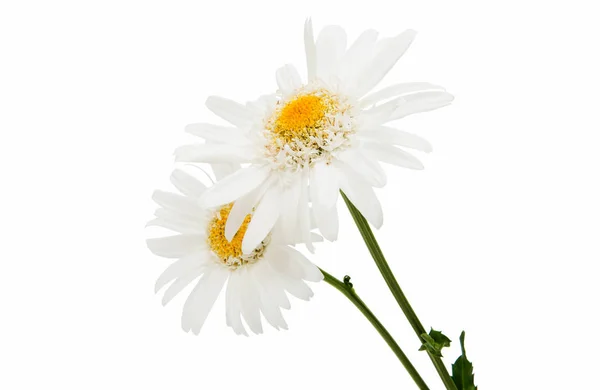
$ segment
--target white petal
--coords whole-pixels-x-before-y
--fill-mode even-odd
[[[417,92],[432,91],[446,91],[443,87],[424,82],[410,82],[408,83],[403,83],[394,85],[387,87],[363,97],[360,101],[360,107],[366,107],[384,100]]]
[[[302,86],[302,82],[300,76],[294,66],[290,64],[288,64],[277,70],[276,74],[276,78],[279,89],[283,95],[287,95],[294,92],[294,91]]]
[[[348,172],[340,183],[342,190],[348,198],[370,223],[377,228],[380,228],[383,222],[383,214],[380,203],[371,186],[363,180],[351,172]]]
[[[240,163],[221,163],[215,164],[214,162],[211,166],[215,176],[215,179],[218,181],[232,174],[241,168]]]
[[[172,236],[146,239],[146,242],[149,249],[156,255],[167,258],[179,258],[200,250],[203,248],[202,240],[199,240],[198,235],[176,235]]]
[[[226,293],[226,323],[233,329],[236,334],[242,334],[249,336],[241,320],[241,296],[239,284],[240,278],[240,273],[236,272],[231,272],[229,278]]]
[[[260,315],[260,300],[259,293],[254,285],[246,267],[241,267],[234,272],[240,272],[240,290],[239,288],[241,303],[241,313],[249,327],[255,334],[259,334],[263,333]]]
[[[157,218],[150,221],[146,224],[146,227],[153,226],[161,227],[183,234],[202,234],[203,229],[201,225],[197,223],[191,223],[187,221],[169,219]]]
[[[165,291],[162,301],[162,305],[164,306],[167,304],[178,294],[187,286],[199,277],[203,273],[203,269],[197,268],[190,271],[185,275],[180,277],[171,284]]]
[[[299,266],[300,271],[300,277],[305,280],[313,282],[317,282],[322,281],[324,277],[318,267],[311,262],[302,254],[293,248],[289,247],[283,247],[288,256],[288,260]]]
[[[253,214],[242,242],[242,252],[245,254],[251,253],[265,238],[274,226],[281,213],[281,191],[278,186],[271,186],[265,193],[262,199]]]
[[[243,146],[211,143],[209,144],[194,144],[184,145],[177,148],[174,153],[176,161],[181,162],[214,163],[243,163],[251,161],[253,157],[254,149],[250,146]]]
[[[226,221],[225,230],[225,238],[230,242],[239,229],[248,214],[252,213],[253,209],[264,193],[266,186],[263,184],[262,186],[255,189],[235,201]]]
[[[358,174],[368,183],[373,186],[380,188],[386,185],[387,181],[387,178],[384,171],[377,161],[365,155],[359,150],[351,150],[349,149],[339,154],[339,159],[345,163]]]
[[[368,30],[363,32],[349,48],[344,55],[340,63],[340,67],[339,74],[340,78],[345,84],[350,83],[354,84],[353,87],[356,87],[356,79],[360,72],[371,60],[374,47],[378,36],[378,32],[374,30]]]
[[[317,202],[324,208],[328,209],[335,206],[338,198],[339,188],[337,178],[339,174],[336,167],[332,164],[327,164],[323,162],[315,163],[310,172],[310,186],[311,200],[313,203]]]
[[[195,124],[190,124],[185,127],[185,131],[196,136],[203,138],[209,141],[220,143],[240,145],[245,145],[251,142],[245,137],[243,132],[237,128],[210,124],[208,123],[193,123]]]
[[[311,289],[302,280],[287,273],[287,268],[277,261],[281,258],[274,255],[264,256],[263,261],[266,260],[271,267],[277,274],[285,290],[297,298],[304,300],[309,300],[314,295]]]
[[[316,49],[313,32],[312,23],[311,19],[307,19],[305,23],[304,32],[304,38],[306,57],[307,69],[308,81],[312,81],[316,76]]]
[[[396,37],[383,40],[378,43],[375,53],[370,66],[366,67],[362,75],[358,90],[357,91],[358,96],[362,96],[376,86],[391,69],[408,48],[414,39],[416,32],[412,30],[407,30]]]
[[[243,127],[249,124],[251,120],[251,118],[245,106],[229,99],[216,96],[210,96],[205,103],[207,107],[217,115],[234,125],[239,127]]]
[[[182,322],[182,327],[186,332],[192,330],[193,333],[198,334],[215,302],[228,276],[228,271],[220,267],[215,267],[205,273],[190,294],[183,307]]]
[[[292,181],[283,190],[281,195],[282,201],[281,213],[279,221],[280,231],[285,242],[293,242],[298,237],[296,236],[298,213],[298,206],[301,188],[300,188],[302,176],[301,173],[296,173],[290,180]]]
[[[261,268],[253,267],[248,267],[248,275],[252,284],[252,288],[258,291],[259,301],[259,308],[265,318],[270,325],[279,330],[280,328],[287,329],[287,325],[282,315],[279,307],[275,302],[275,301],[268,293],[264,285],[258,283],[257,272],[259,272]]]
[[[267,167],[259,167],[253,165],[249,167],[241,169],[217,182],[202,195],[200,202],[203,207],[210,208],[230,203],[258,187],[268,178],[271,170]]]
[[[407,116],[413,114],[430,111],[439,108],[449,105],[454,99],[452,94],[442,91],[432,91],[430,92],[425,92],[404,96],[402,101],[398,106],[398,107],[391,116],[389,120],[399,119]]]
[[[198,180],[191,175],[180,169],[175,169],[172,173],[170,177],[170,181],[181,193],[187,196],[197,198],[201,195],[206,188],[206,186]]]
[[[286,309],[290,309],[291,305],[287,296],[284,288],[277,274],[266,261],[262,261],[255,264],[253,268],[256,268],[255,276],[256,280],[267,292],[267,293],[279,307]]]
[[[323,80],[328,81],[332,75],[336,75],[339,67],[339,63],[346,49],[346,32],[339,26],[326,26],[320,33],[316,42],[317,66],[317,77]]]
[[[305,244],[308,250],[312,253],[314,253],[314,247],[312,243],[310,229],[311,231],[311,215],[309,207],[308,184],[309,168],[305,167],[302,172],[300,187],[300,193],[298,205],[298,228],[297,233],[301,240],[301,242]]]
[[[155,211],[156,220],[148,223],[147,226],[160,226],[183,233],[185,231],[194,232],[196,233],[204,231],[204,223],[206,222],[205,213],[197,214],[187,214],[168,208],[160,208]]]
[[[388,122],[394,113],[399,107],[401,97],[393,100],[366,110],[363,110],[360,117],[360,129],[364,131],[368,131],[377,128],[384,123]]]
[[[197,205],[196,199],[173,193],[160,190],[155,190],[153,193],[152,198],[156,203],[165,208],[187,216],[199,216],[203,214],[203,210]]]
[[[383,162],[412,169],[419,170],[424,168],[423,164],[416,158],[407,152],[399,148],[389,145],[365,142],[363,147],[366,153]]]
[[[423,138],[408,132],[385,126],[381,126],[373,131],[363,131],[358,133],[359,138],[363,139],[370,142],[398,145],[426,152],[431,152],[432,148],[431,144]]]
[[[160,275],[155,284],[155,293],[159,291],[163,287],[174,279],[179,278],[185,275],[190,271],[196,269],[202,269],[204,264],[201,252],[181,258],[174,262]]]
[[[323,237],[330,241],[334,241],[338,239],[339,224],[339,220],[338,216],[337,207],[335,206],[329,208],[325,208],[318,204],[313,204],[313,207],[316,224]]]

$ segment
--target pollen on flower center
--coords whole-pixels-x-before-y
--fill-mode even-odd
[[[263,241],[251,254],[243,254],[242,249],[242,242],[252,217],[250,214],[246,216],[243,222],[230,242],[225,236],[225,226],[234,203],[222,207],[217,213],[211,221],[208,228],[208,243],[212,252],[216,255],[220,262],[232,268],[236,268],[243,265],[257,261],[261,256],[267,244],[268,238]]]
[[[322,126],[328,107],[324,97],[313,95],[302,95],[289,102],[282,108],[277,117],[273,131],[283,138],[292,138],[301,137],[309,135]]]

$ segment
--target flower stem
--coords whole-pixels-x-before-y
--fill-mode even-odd
[[[346,196],[342,191],[341,193],[343,198],[379,270],[393,295],[421,342],[423,342],[422,334],[427,333],[400,287],[387,262],[382,252],[370,227],[368,222],[360,212]],[[449,374],[441,358],[432,354],[427,352],[430,358],[445,386],[449,390],[457,390],[456,386]]]
[[[352,302],[370,322],[379,333],[398,358],[417,385],[422,390],[430,390],[415,368],[390,334],[356,293],[350,282],[350,279],[347,275],[342,282],[325,271],[320,269],[324,276],[324,280],[329,284],[338,290]]]

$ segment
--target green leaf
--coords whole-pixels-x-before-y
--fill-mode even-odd
[[[451,340],[441,332],[431,329],[429,334],[421,334],[422,340],[423,338],[423,343],[419,350],[421,351],[426,350],[435,356],[443,357],[441,351],[444,347],[450,347]]]
[[[455,362],[452,366],[452,378],[457,387],[458,390],[477,390],[477,386],[475,386],[474,381],[473,367],[472,363],[467,360],[464,344],[465,332],[463,331],[460,336],[460,342],[462,353]]]

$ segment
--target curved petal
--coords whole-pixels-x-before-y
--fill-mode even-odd
[[[242,267],[235,271],[240,273],[239,277],[240,289],[239,289],[241,305],[241,313],[252,332],[256,334],[260,334],[263,332],[260,314],[260,300],[259,293],[253,284],[250,276],[246,267]]]
[[[306,20],[304,28],[304,40],[306,56],[307,71],[308,81],[314,80],[316,76],[316,48],[314,38],[312,23],[310,18]]]
[[[243,334],[249,336],[241,320],[241,296],[239,280],[240,282],[240,274],[237,272],[231,272],[229,278],[226,291],[226,323],[233,329],[236,334]]]
[[[200,260],[202,255],[199,253],[184,257],[174,262],[168,267],[163,272],[158,278],[155,284],[155,294],[163,287],[170,282],[185,275],[192,270],[197,269],[202,269],[204,266],[203,262]]]
[[[212,112],[232,124],[239,127],[243,127],[249,124],[251,120],[251,118],[245,106],[232,100],[216,96],[209,96],[207,99],[205,104]]]
[[[253,190],[249,193],[241,197],[234,202],[227,219],[225,227],[225,238],[229,241],[231,241],[239,229],[248,214],[252,213],[253,209],[259,201],[267,187],[266,183],[261,186]]]
[[[228,271],[222,268],[216,267],[204,274],[190,294],[185,303],[183,308],[182,319],[182,329],[187,332],[190,330],[195,334],[199,333],[222,288],[228,276]]]
[[[303,280],[292,276],[285,272],[285,267],[279,266],[278,261],[277,263],[278,258],[274,256],[264,256],[266,257],[262,260],[266,260],[271,268],[277,273],[279,279],[286,291],[298,298],[304,300],[308,300],[314,295],[312,291],[305,282],[301,281]]]
[[[248,270],[248,276],[253,288],[258,291],[259,303],[259,307],[262,314],[270,325],[279,330],[280,328],[287,329],[288,327],[283,317],[279,306],[276,304],[274,299],[268,293],[264,286],[258,282],[257,274],[262,269],[255,267],[250,267]]]
[[[218,143],[222,143],[240,145],[248,145],[250,142],[245,136],[243,132],[237,128],[217,125],[206,123],[195,123],[193,124],[189,124],[185,127],[185,131],[201,138]]]
[[[375,104],[383,100],[418,92],[433,91],[445,91],[444,87],[424,82],[410,82],[408,83],[403,83],[397,84],[387,87],[363,97],[360,101],[360,107],[366,107]]]
[[[156,255],[167,258],[179,258],[198,251],[203,248],[202,240],[198,240],[198,235],[185,235],[182,234],[178,235],[156,238],[151,238],[146,240],[148,248]]]
[[[378,35],[378,32],[374,30],[367,30],[363,32],[349,48],[344,55],[340,63],[339,76],[342,81],[346,84],[353,84],[353,87],[356,87],[357,78],[359,74],[370,62],[372,58],[373,52]]]
[[[242,252],[245,254],[251,253],[265,238],[274,226],[281,213],[281,190],[276,186],[271,186],[266,192],[253,214],[242,242]]]
[[[319,203],[322,207],[327,209],[335,207],[338,198],[339,188],[337,178],[339,174],[336,167],[332,164],[328,164],[323,162],[317,162],[310,170],[310,187],[311,201]]]
[[[316,45],[317,73],[317,77],[328,82],[331,75],[336,75],[338,70],[340,61],[346,49],[346,32],[339,26],[325,26],[317,38]]]
[[[346,164],[372,186],[380,188],[386,185],[387,181],[386,174],[378,162],[365,155],[358,150],[347,150],[339,154],[339,159]]]
[[[250,146],[243,146],[223,144],[208,143],[210,144],[194,144],[184,145],[177,148],[174,153],[176,162],[218,163],[243,163],[251,161],[254,152],[254,148]]]
[[[373,190],[368,184],[351,172],[347,172],[340,184],[342,190],[348,198],[370,223],[377,228],[380,228],[383,222],[383,214],[380,203]]]
[[[284,288],[276,273],[267,262],[262,261],[255,264],[254,267],[259,269],[255,274],[257,282],[263,287],[278,306],[285,309],[290,309],[291,305]],[[270,256],[266,250],[265,256]]]
[[[389,119],[389,121],[402,118],[413,114],[430,111],[439,108],[449,105],[454,99],[453,95],[444,91],[431,91],[429,92],[416,93],[410,95],[404,96],[402,102],[398,106]]]
[[[284,95],[289,95],[302,86],[302,82],[300,76],[294,66],[290,64],[287,64],[277,70],[276,75],[276,79],[280,92]]]
[[[337,240],[338,236],[339,228],[339,219],[337,209],[337,207],[335,206],[329,208],[325,208],[318,204],[313,204],[313,208],[315,220],[317,226],[322,235],[329,241],[333,241]]]
[[[259,186],[268,178],[271,170],[267,167],[252,166],[241,169],[217,182],[210,188],[206,190],[200,199],[200,204],[206,208],[211,208],[225,204],[230,203],[235,200],[248,193]]]
[[[394,146],[375,143],[365,142],[364,147],[365,152],[380,161],[391,164],[411,169],[420,170],[424,168],[423,164],[416,158],[414,156],[403,150]]]
[[[199,268],[190,270],[186,275],[184,275],[178,278],[166,289],[162,299],[162,305],[164,306],[167,304],[178,294],[187,286],[199,277],[203,273],[203,269]]]
[[[183,195],[196,198],[200,197],[206,188],[206,186],[198,180],[191,175],[180,169],[175,169],[172,173],[170,177],[170,181]]]
[[[386,144],[398,145],[429,153],[432,151],[432,146],[428,141],[421,137],[411,133],[385,126],[381,126],[373,131],[364,131],[357,134],[359,138],[371,142]]]

